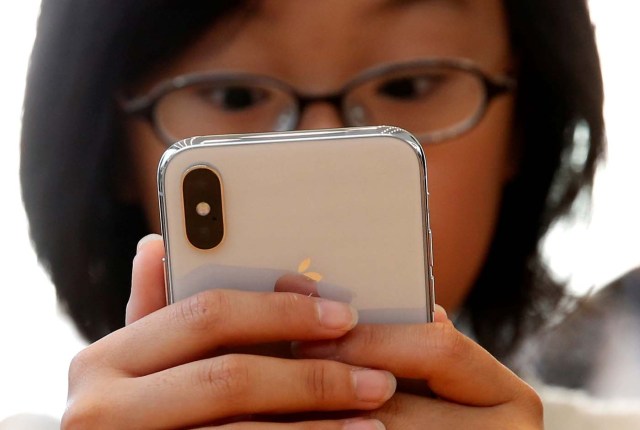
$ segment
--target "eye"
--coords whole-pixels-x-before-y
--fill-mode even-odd
[[[232,85],[228,86],[201,88],[200,93],[201,97],[205,99],[212,104],[218,109],[228,111],[239,111],[253,108],[266,100],[269,95],[267,91],[261,88],[237,85]]]
[[[388,79],[379,85],[377,89],[378,94],[389,98],[401,100],[416,100],[428,96],[444,80],[444,76],[432,75],[421,75],[419,76],[405,76]]]

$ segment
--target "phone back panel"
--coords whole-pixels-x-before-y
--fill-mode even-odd
[[[349,302],[360,311],[360,322],[399,323],[432,321],[433,311],[433,282],[426,181],[426,164],[420,144],[405,131],[392,127],[367,127],[365,128],[189,138],[170,147],[160,162],[158,179],[162,227],[166,251],[167,301],[174,302],[208,288],[272,291],[276,280],[286,272],[299,272],[313,278],[321,278],[316,287],[321,297]],[[222,242],[212,250],[200,250],[187,240],[182,193],[182,178],[192,167],[204,165],[213,168],[221,180],[225,233]]]

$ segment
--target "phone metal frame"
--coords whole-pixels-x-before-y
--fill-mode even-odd
[[[394,126],[369,126],[365,127],[356,127],[295,131],[221,135],[215,136],[197,136],[181,140],[170,146],[164,153],[159,162],[157,177],[161,227],[166,254],[164,261],[166,293],[166,299],[168,304],[172,303],[171,266],[167,264],[170,258],[166,232],[168,224],[164,201],[165,179],[165,168],[173,157],[184,151],[188,151],[202,145],[246,145],[265,144],[279,142],[298,142],[303,145],[305,141],[332,140],[350,138],[362,138],[380,136],[389,136],[402,140],[410,146],[418,160],[421,178],[423,226],[425,261],[425,284],[427,296],[428,322],[434,321],[435,309],[435,281],[433,273],[433,242],[430,224],[428,196],[429,197],[426,161],[426,156],[420,143],[414,136],[405,130]]]

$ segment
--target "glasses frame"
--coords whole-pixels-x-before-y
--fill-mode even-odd
[[[415,136],[422,144],[438,143],[461,135],[475,127],[484,116],[490,103],[497,97],[515,90],[517,84],[515,78],[507,75],[490,75],[485,72],[472,60],[461,58],[430,58],[403,62],[384,64],[367,69],[357,75],[337,91],[320,95],[305,94],[289,84],[274,77],[243,72],[199,72],[181,75],[161,81],[145,94],[131,98],[119,97],[118,101],[121,109],[126,114],[143,118],[151,124],[155,132],[168,147],[176,141],[164,130],[157,119],[155,112],[158,102],[167,94],[186,87],[213,82],[220,83],[237,81],[238,79],[249,80],[255,83],[279,89],[288,94],[296,102],[297,116],[291,130],[297,127],[301,114],[307,106],[313,103],[328,103],[338,111],[345,126],[354,126],[346,115],[343,105],[344,98],[355,88],[371,80],[396,71],[412,67],[437,67],[454,69],[472,74],[477,77],[484,87],[483,103],[472,117],[448,129]]]

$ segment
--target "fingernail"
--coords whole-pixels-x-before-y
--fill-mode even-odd
[[[321,325],[326,328],[340,330],[348,330],[352,328],[356,325],[358,317],[357,311],[352,307],[345,303],[331,301],[322,299],[317,301],[318,317]]]
[[[142,245],[150,241],[162,239],[162,236],[158,234],[153,233],[145,236],[141,239],[139,241],[137,245],[137,251],[138,253]]]
[[[362,401],[369,402],[382,402],[388,400],[394,393],[397,385],[395,377],[389,372],[377,370],[365,369],[357,369],[351,372],[357,398]]]
[[[355,420],[348,420],[344,422],[343,430],[386,430],[386,428],[382,422],[378,420],[374,419],[357,419]]]

